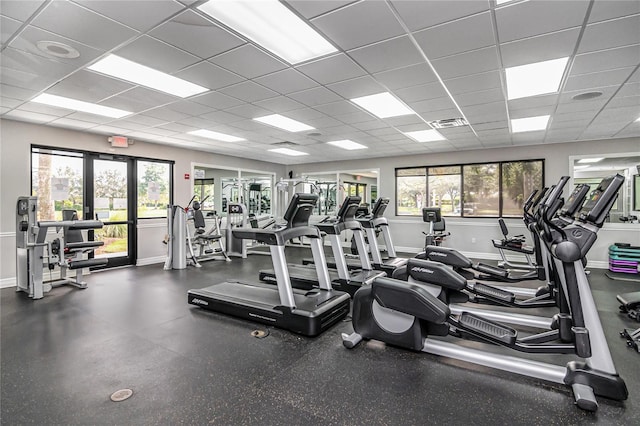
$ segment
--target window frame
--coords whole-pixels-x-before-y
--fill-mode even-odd
[[[446,217],[459,218],[476,219],[497,218],[502,217],[504,204],[503,199],[503,164],[508,163],[518,163],[541,162],[541,177],[542,185],[544,187],[546,170],[546,163],[544,158],[534,158],[532,159],[512,160],[490,161],[463,163],[457,163],[430,165],[419,165],[394,168],[395,198],[395,216],[410,217],[421,217],[421,215],[403,214],[398,214],[398,172],[402,170],[425,168],[426,172],[424,176],[424,187],[427,194],[429,190],[428,182],[429,176],[429,170],[433,168],[450,167],[460,167],[460,183],[461,211],[459,216],[448,216]],[[499,204],[498,216],[468,216],[464,214],[464,199],[465,187],[464,170],[465,166],[484,165],[497,164]],[[513,216],[509,215],[508,218],[517,218],[523,216]]]

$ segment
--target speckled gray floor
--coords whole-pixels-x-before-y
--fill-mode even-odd
[[[638,325],[617,312],[616,293],[640,289],[636,283],[609,280],[600,269],[592,272],[591,283],[616,365],[630,392],[629,400],[620,404],[599,397],[600,409],[595,415],[575,408],[569,389],[505,373],[370,342],[348,351],[342,345],[339,333],[352,331],[349,321],[340,323],[316,339],[306,338],[275,329],[264,340],[249,336],[252,331],[263,326],[204,311],[186,304],[186,289],[203,287],[229,278],[254,280],[259,269],[271,264],[268,256],[253,256],[246,260],[236,259],[231,263],[207,262],[200,270],[163,271],[161,265],[105,271],[88,276],[89,289],[57,288],[35,303],[10,289],[1,290],[1,424],[199,424],[248,424],[265,425],[288,424],[444,425],[479,424],[640,424],[640,355],[626,348],[618,333],[621,328]],[[113,403],[108,396],[120,388],[132,388],[135,393],[128,401]],[[287,249],[292,262],[308,254],[300,250]]]

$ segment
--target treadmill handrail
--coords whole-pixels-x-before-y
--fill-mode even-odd
[[[267,229],[245,228],[234,228],[232,231],[233,236],[237,238],[255,240],[266,245],[279,246],[284,246],[287,241],[300,237],[317,238],[321,238],[321,230],[314,226],[299,226],[291,228]]]

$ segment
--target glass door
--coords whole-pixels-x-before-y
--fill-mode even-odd
[[[104,228],[93,231],[93,240],[105,242],[103,246],[96,249],[93,255],[97,258],[108,258],[107,267],[130,265],[135,263],[135,191],[130,183],[136,181],[133,177],[133,160],[109,155],[90,155],[87,164],[87,205],[85,211],[85,219],[98,219],[104,223]]]

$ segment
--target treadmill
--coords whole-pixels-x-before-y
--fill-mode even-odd
[[[406,265],[408,259],[397,257],[393,244],[387,219],[383,215],[389,203],[389,198],[379,197],[375,203],[370,216],[355,219],[361,224],[365,231],[371,254],[371,260],[373,265],[373,269],[384,271],[390,276],[397,268]],[[383,259],[381,253],[376,237],[376,229],[379,229],[383,237],[389,258]],[[345,259],[348,269],[355,269],[359,268],[361,263],[354,259]],[[336,259],[328,257],[327,260],[328,267],[333,268],[336,266]],[[367,251],[358,248],[358,253],[360,258],[367,257]],[[303,264],[308,264],[313,263],[313,259],[303,259]]]
[[[227,281],[200,289],[188,290],[188,302],[201,308],[263,323],[311,337],[318,335],[346,316],[350,308],[350,296],[346,293],[332,289],[323,251],[321,234],[318,228],[308,225],[309,218],[318,199],[318,195],[296,193],[292,198],[284,217],[287,223],[284,227],[267,229],[237,228],[232,230],[234,237],[244,239],[252,239],[269,246],[276,276],[277,286],[261,283],[251,283],[236,281]],[[298,237],[310,238],[312,251],[319,283],[317,288],[310,291],[292,288],[285,256],[285,242]]]
[[[335,218],[327,218],[315,225],[329,239],[335,259],[338,259],[335,269],[328,269],[332,287],[338,290],[345,291],[352,296],[361,286],[371,284],[375,278],[386,276],[385,272],[372,270],[368,256],[361,257],[361,269],[349,271],[340,241],[340,234],[347,229],[352,231],[359,252],[364,252],[366,248],[362,226],[354,217],[361,200],[360,196],[351,196],[346,198]],[[305,289],[309,290],[319,285],[316,269],[312,264],[302,265],[288,264],[288,270],[293,288]],[[271,283],[276,283],[276,275],[273,269],[259,271],[259,280]]]

